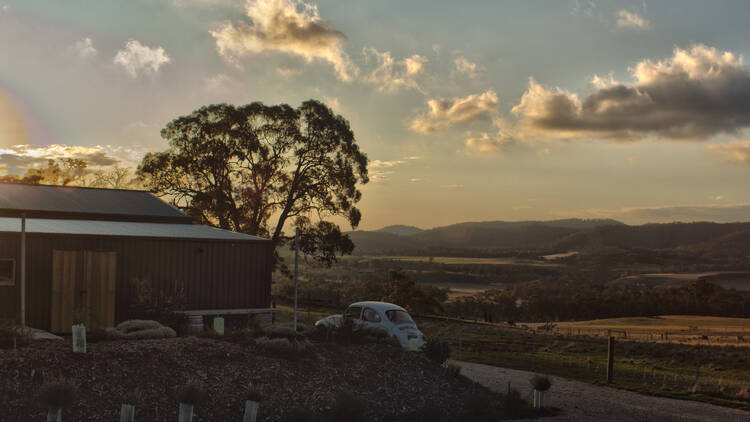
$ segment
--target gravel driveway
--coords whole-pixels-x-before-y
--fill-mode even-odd
[[[598,386],[557,377],[551,377],[553,386],[545,396],[545,405],[562,409],[558,416],[542,419],[542,421],[718,421],[726,422],[750,421],[750,412],[691,401],[648,396],[628,391]],[[531,398],[531,387],[528,381],[534,373],[465,362],[459,362],[462,368],[461,374],[497,392],[506,393],[509,380],[514,388],[518,389],[524,398]]]

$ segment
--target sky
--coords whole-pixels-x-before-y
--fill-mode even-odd
[[[319,99],[350,121],[359,146],[370,158],[370,182],[362,187],[360,229],[375,229],[395,223],[428,228],[466,221],[614,218],[630,224],[679,221],[750,221],[750,68],[745,58],[750,57],[750,4],[746,1],[526,1],[198,0],[0,0],[0,173],[20,173],[51,158],[74,157],[86,159],[93,166],[136,166],[145,152],[167,149],[158,132],[170,121],[209,103],[286,103],[295,107],[309,98]]]

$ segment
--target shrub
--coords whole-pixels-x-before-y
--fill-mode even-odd
[[[365,414],[366,404],[363,400],[348,394],[342,394],[337,399],[329,410],[324,413],[323,419],[327,422],[367,422],[371,420]]]
[[[538,391],[545,391],[549,390],[552,384],[550,379],[546,376],[538,375],[534,375],[529,381],[533,388]]]
[[[61,409],[69,407],[77,397],[78,393],[78,388],[71,380],[59,380],[57,381],[47,382],[41,386],[38,394],[40,402],[45,405],[48,409]]]
[[[299,331],[295,331],[292,323],[281,323],[268,326],[259,330],[262,336],[273,338],[285,338],[291,340],[296,340],[300,341],[305,339],[305,335]],[[298,329],[302,327],[299,324]]]
[[[287,356],[292,356],[301,354],[307,351],[312,345],[307,339],[299,340],[290,340],[286,338],[278,338],[260,337],[255,339],[255,343],[265,351]]]
[[[191,380],[179,387],[177,391],[177,397],[180,403],[195,405],[199,403],[205,399],[207,395],[203,384],[195,380]]]
[[[500,417],[500,413],[493,397],[486,393],[473,393],[466,396],[464,402],[464,410],[465,416],[463,420],[475,422],[496,422]]]
[[[449,376],[456,377],[460,375],[461,370],[461,366],[454,362],[448,361],[447,360],[446,367],[446,371]]]
[[[445,363],[450,356],[451,350],[449,343],[436,339],[429,339],[423,347],[423,351],[428,358],[439,365]]]
[[[0,349],[11,349],[14,347],[20,347],[31,343],[32,337],[28,331],[10,321],[0,320]]]
[[[504,413],[507,418],[517,418],[524,417],[524,410],[528,407],[526,401],[522,399],[519,391],[515,389],[511,388],[503,398],[503,405]]]
[[[186,310],[187,298],[183,283],[177,281],[157,283],[147,278],[141,278],[135,277],[130,283],[131,295],[134,299],[128,308],[129,316],[157,321],[177,331],[184,327],[187,322],[187,316],[176,311]]]

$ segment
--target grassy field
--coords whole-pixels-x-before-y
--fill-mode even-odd
[[[555,267],[560,265],[556,263],[528,259],[508,258],[484,258],[462,257],[437,257],[415,256],[368,256],[364,255],[362,256],[346,257],[342,259],[364,260],[368,259],[372,260],[391,261],[414,262],[428,262],[440,264],[469,265],[521,265],[536,266]]]
[[[607,337],[611,335],[632,340],[652,342],[685,344],[709,346],[714,345],[722,345],[744,347],[750,347],[750,319],[738,318],[683,316],[667,316],[605,319],[586,321],[554,323],[550,328],[551,333],[569,335],[586,335],[598,337]],[[545,324],[528,324],[530,328],[541,329]]]
[[[747,348],[712,345],[708,346],[630,341],[622,339],[616,342],[614,387],[626,389],[647,394],[702,401],[750,410],[750,371]],[[453,347],[452,358],[474,362],[560,376],[596,384],[603,384],[606,379],[607,341],[603,338],[585,335],[571,335],[518,328],[499,324],[463,323],[458,321],[420,318],[417,325],[429,337],[449,341]]]

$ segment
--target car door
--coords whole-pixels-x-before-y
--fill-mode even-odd
[[[344,316],[344,320],[349,319],[353,320],[354,322],[358,324],[362,322],[361,320],[362,308],[361,306],[351,306],[345,311]]]
[[[373,309],[369,307],[364,307],[362,313],[362,321],[363,325],[370,327],[384,330],[388,332],[387,328],[384,324],[381,316],[378,312]]]

